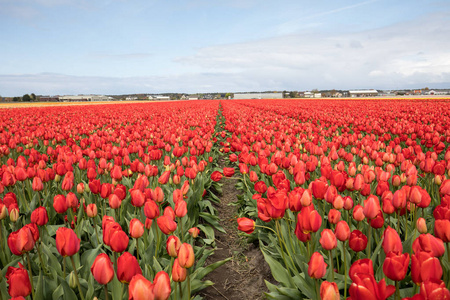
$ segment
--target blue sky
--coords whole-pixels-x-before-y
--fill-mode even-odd
[[[367,88],[392,89],[429,87],[450,89],[450,1],[399,1],[386,0],[352,1],[330,0],[325,1],[281,0],[198,0],[194,1],[168,0],[0,0],[0,96],[17,96],[32,92],[43,95],[152,93],[173,92],[232,92],[278,90],[347,89]]]

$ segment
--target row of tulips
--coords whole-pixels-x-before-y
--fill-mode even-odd
[[[249,235],[249,240],[259,240],[260,247],[278,285],[267,282],[269,299],[388,299],[450,299],[450,178],[450,133],[449,118],[450,104],[448,100],[357,100],[287,101],[277,100],[224,102],[223,112],[226,122],[218,133],[221,151],[229,155],[230,167],[213,173],[211,179],[220,181],[239,173],[240,181],[237,186],[242,192],[237,201],[240,207],[239,229]]]
[[[214,229],[221,230],[212,202],[219,200],[212,191],[220,192],[220,186],[210,179],[210,175],[215,169],[219,152],[214,134],[218,127],[219,104],[215,102],[180,102],[172,105],[148,104],[29,108],[0,111],[0,159],[2,164],[0,170],[0,264],[2,273],[0,277],[0,299],[14,298],[51,299],[162,299],[191,299],[197,292],[214,283],[202,280],[207,274],[227,261],[222,261],[206,266],[205,261],[214,251]]]

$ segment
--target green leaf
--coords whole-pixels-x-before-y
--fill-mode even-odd
[[[193,275],[196,278],[201,280],[202,279],[208,274],[213,271],[227,262],[231,260],[231,257],[228,258],[220,261],[218,261],[216,262],[207,266],[207,267],[198,268],[193,274]]]
[[[75,293],[69,286],[66,281],[62,280],[60,281],[61,283],[60,284],[53,293],[52,298],[54,300],[64,299],[65,300],[77,299],[77,297]]]
[[[286,286],[289,287],[293,287],[294,285],[292,278],[287,271],[284,266],[283,266],[276,260],[270,255],[265,252],[262,246],[261,250],[264,256],[265,260],[268,264],[271,270],[273,276],[275,280],[281,284]]]

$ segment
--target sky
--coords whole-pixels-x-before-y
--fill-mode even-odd
[[[369,89],[450,88],[450,1],[412,0],[366,0],[358,1],[336,0],[74,0],[0,0],[0,96],[21,96],[27,93],[46,95],[159,93],[173,92],[186,93],[235,92],[328,89]]]

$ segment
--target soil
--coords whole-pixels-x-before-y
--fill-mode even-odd
[[[221,220],[221,224],[227,233],[226,234],[216,231],[216,249],[213,255],[208,258],[207,263],[208,264],[231,257],[232,259],[206,276],[205,279],[214,282],[214,285],[202,290],[199,294],[207,300],[218,299],[265,299],[264,292],[268,292],[264,280],[274,283],[269,267],[265,261],[263,256],[258,247],[252,244],[247,244],[247,240],[244,236],[240,235],[237,229],[237,216],[236,207],[229,204],[236,201],[238,193],[235,187],[236,180],[223,178],[221,181],[223,184],[223,193],[220,204],[215,205]]]

